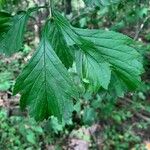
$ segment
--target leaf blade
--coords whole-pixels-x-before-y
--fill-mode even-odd
[[[65,120],[63,121],[68,121],[71,116],[71,114],[73,110],[73,103],[71,99],[77,97],[78,93],[72,80],[66,69],[61,62],[54,51],[53,50],[49,41],[47,35],[49,29],[47,25],[44,30],[43,36],[40,44],[38,49],[28,64],[24,69],[22,73],[18,78],[16,82],[14,90],[14,94],[20,92],[22,96],[21,100],[21,104],[23,108],[27,106],[29,106],[29,110],[31,115],[37,120],[44,120],[42,119],[47,118],[51,115],[52,115],[56,116],[61,122],[63,118]]]
[[[6,29],[8,30],[4,30],[0,32],[3,34],[0,34],[0,53],[5,53],[6,55],[10,55],[21,49],[23,41],[23,37],[28,18],[29,17],[27,13],[23,12],[20,12],[22,13],[16,15],[11,18],[12,19],[8,21],[9,25],[10,24],[8,28]],[[2,23],[4,24],[2,25],[7,24],[7,20],[4,21],[6,22]]]
[[[129,89],[134,89],[138,86],[140,82],[140,78],[139,77],[142,72],[143,74],[143,67],[140,61],[140,55],[131,45],[130,47],[130,43],[132,43],[132,39],[131,39],[128,37],[121,34],[110,31],[101,31],[103,30],[98,31],[94,30],[93,31],[86,29],[88,30],[82,30],[82,31],[77,29],[77,34],[89,41],[93,42],[96,47],[97,51],[95,52],[90,52],[93,57],[96,53],[96,55],[100,55],[104,60],[105,61],[109,63],[114,72],[118,73],[120,78],[122,78],[124,82],[125,82]],[[103,33],[103,34],[100,33],[104,32]],[[97,35],[96,33],[97,31]],[[111,35],[112,33],[112,37]]]
[[[67,68],[72,67],[74,58],[74,52],[71,48],[67,46],[67,44],[65,40],[65,38],[62,32],[63,32],[60,25],[56,22],[52,20],[51,20],[49,25],[50,25],[49,35],[49,39],[52,44],[52,46],[58,56],[62,62],[66,67]],[[51,36],[52,35],[54,36]]]

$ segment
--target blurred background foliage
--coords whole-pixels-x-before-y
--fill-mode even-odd
[[[73,149],[77,150],[86,148],[94,150],[100,149],[105,150],[141,150],[148,149],[150,136],[150,0],[122,0],[120,3],[105,7],[86,7],[82,0],[55,0],[55,6],[66,16],[73,26],[83,28],[112,30],[123,33],[133,38],[136,42],[138,46],[138,50],[143,56],[143,61],[145,72],[142,77],[142,85],[133,93],[129,93],[123,98],[117,98],[114,91],[108,90],[110,91],[101,90],[95,94],[87,92],[82,92],[80,99],[76,104],[74,108],[73,118],[68,125],[60,124],[55,117],[52,117],[42,123],[36,122],[28,116],[26,112],[21,112],[19,108],[19,94],[15,98],[12,94],[12,91],[15,80],[23,67],[30,58],[39,41],[40,33],[43,24],[47,15],[47,10],[42,9],[30,19],[25,37],[24,45],[19,52],[10,57],[6,57],[0,54],[0,150],[30,150],[51,149],[49,150]],[[42,6],[49,3],[47,0],[0,0],[0,10],[10,12],[12,15],[19,11],[26,10],[31,7]],[[72,67],[69,71],[79,85],[80,90],[83,91],[83,88],[73,68]]]

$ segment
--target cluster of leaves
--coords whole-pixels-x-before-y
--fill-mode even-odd
[[[134,37],[136,33],[133,32],[141,32],[141,24],[143,29],[144,28],[149,27],[149,12],[150,14],[149,5],[149,1],[145,0],[146,1],[129,0],[125,0],[120,3],[117,3],[117,4],[99,8],[99,7],[87,9],[87,8],[83,10],[82,9],[80,10],[81,16],[75,16],[75,19],[72,20],[73,24],[80,27],[85,28],[89,27],[90,28],[108,28],[115,31],[123,31],[125,30],[129,35]],[[131,30],[129,33],[127,31],[130,30]],[[87,13],[84,12],[88,11],[87,12]]]
[[[133,45],[134,44],[133,40],[126,36],[115,32],[102,30],[94,30],[74,28],[60,13],[55,10],[52,10],[52,17],[46,21],[45,25],[43,28],[41,40],[39,46],[33,56],[20,75],[17,80],[14,89],[14,94],[21,93],[20,105],[23,110],[27,105],[31,115],[34,116],[36,120],[42,120],[52,115],[56,116],[60,121],[64,120],[66,123],[70,120],[74,106],[73,99],[77,100],[79,96],[79,92],[76,86],[67,70],[70,67],[75,63],[77,73],[80,77],[82,82],[85,86],[85,90],[96,92],[101,89],[112,90],[119,96],[123,96],[124,92],[135,89],[140,83],[140,75],[143,71],[140,54],[136,50]],[[20,50],[22,46],[24,33],[29,17],[35,9],[29,9],[27,12],[23,11],[13,16],[5,12],[1,12],[0,17],[0,52],[7,54],[11,54]],[[98,4],[97,1],[86,1],[94,4]],[[110,1],[106,1],[101,5],[109,4]]]
[[[21,117],[13,117],[9,118],[6,110],[0,109],[0,123],[1,121],[0,128],[0,149],[12,149],[17,150],[18,148],[22,150],[26,148],[35,149],[39,148],[41,143],[40,142],[40,135],[44,134],[43,133],[43,131],[41,127],[37,125],[37,123],[32,119],[27,118],[25,119]]]
[[[145,149],[144,143],[144,139],[145,140],[149,138],[149,133],[147,132],[150,124],[149,113],[150,112],[149,101],[147,101],[146,93],[149,91],[149,85],[142,85],[140,89],[136,91],[138,92],[137,93],[133,95],[133,97],[121,99],[116,101],[106,92],[102,92],[93,97],[92,95],[88,93],[84,95],[84,96],[82,100],[82,108],[80,108],[77,114],[77,116],[82,118],[80,122],[84,124],[82,125],[88,125],[90,126],[98,122],[101,126],[100,134],[96,134],[96,139],[100,139],[103,141],[101,150],[102,149],[119,149],[117,150],[124,149]],[[144,115],[145,117],[140,117]],[[142,114],[148,114],[145,116],[145,115]]]
[[[22,150],[26,149],[30,150],[35,149],[39,150],[42,149],[46,149],[49,147],[53,146],[53,144],[56,149],[62,149],[58,143],[61,143],[61,141],[62,140],[64,142],[62,137],[62,136],[67,137],[67,133],[65,132],[64,131],[64,124],[59,124],[57,119],[53,116],[48,120],[41,123],[37,123],[34,119],[27,116],[13,116],[9,117],[6,109],[0,108],[0,123],[1,121],[0,128],[0,149],[2,150],[6,149],[9,150],[13,149],[14,150],[18,150],[18,149]],[[62,139],[60,141],[60,136]]]
[[[99,132],[95,135],[96,139],[100,139],[102,141],[102,145],[101,145],[103,150],[112,149],[120,150],[121,149],[136,149],[140,148],[141,150],[145,150],[144,143],[144,137],[140,137],[145,132],[145,136],[149,137],[148,130],[150,123],[150,119],[147,121],[138,119],[134,116],[134,112],[150,112],[150,108],[147,102],[146,102],[138,91],[134,96],[135,100],[133,99],[131,104],[127,104],[128,101],[123,100],[118,103],[110,101],[100,97],[104,97],[101,95],[94,98],[89,94],[84,96],[84,98],[81,103],[85,106],[79,109],[78,110],[78,114],[82,123],[79,125],[78,123],[78,127],[85,128],[89,128],[86,126],[97,123],[100,118],[100,125],[101,127]],[[8,117],[6,110],[1,109],[0,112],[0,148],[3,149],[36,149],[40,149],[51,145],[58,146],[64,140],[62,136],[66,138],[70,135],[74,134],[82,140],[88,141],[92,143],[91,145],[91,149],[95,149],[96,143],[92,141],[92,138],[89,134],[88,138],[82,131],[78,132],[75,130],[72,131],[71,126],[74,126],[76,122],[70,124],[69,128],[65,127],[65,124],[58,122],[57,118],[53,117],[45,122],[39,124],[35,120],[28,117],[14,116]],[[121,102],[126,103],[125,105],[119,106],[117,105]],[[61,139],[56,140],[59,136]],[[77,105],[76,110],[77,112]]]
[[[120,31],[121,30],[125,28],[133,27],[133,23],[135,26],[137,28],[133,30],[141,30],[140,27],[142,23],[145,28],[146,23],[148,26],[149,10],[149,1],[145,1],[143,2],[132,0],[134,1],[126,1],[123,3],[116,6],[111,7],[109,11],[108,12],[108,20],[114,19],[113,20],[112,24],[111,22],[110,24],[112,30]],[[116,15],[118,14],[113,12],[118,12],[119,15]]]

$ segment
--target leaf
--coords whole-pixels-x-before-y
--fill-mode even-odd
[[[59,133],[57,132],[63,131],[63,127],[64,127],[63,123],[60,124],[58,121],[58,119],[56,117],[52,116],[49,121],[48,124],[48,125],[51,129],[53,131],[57,134]]]
[[[13,78],[13,77],[12,73],[5,71],[1,71],[0,74],[0,91],[6,91],[10,88],[12,84],[11,81]]]
[[[70,118],[73,110],[73,103],[72,98],[76,98],[78,95],[78,93],[74,84],[73,83],[71,78],[67,71],[67,70],[61,62],[52,48],[51,44],[48,39],[48,32],[50,29],[49,22],[48,22],[45,27],[41,41],[39,46],[36,52],[30,61],[24,69],[21,74],[18,78],[15,85],[14,90],[14,94],[20,92],[22,96],[21,97],[21,107],[24,108],[28,106],[31,115],[37,120],[42,120],[49,117],[51,115],[53,115],[58,118],[60,122],[63,118],[66,123]]]
[[[136,88],[140,83],[140,74],[143,73],[143,67],[140,60],[140,55],[132,45],[133,44],[133,40],[126,36],[112,31],[83,29],[73,28],[57,11],[54,15],[54,21],[58,22],[63,30],[63,34],[69,47],[74,47],[77,53],[82,53],[80,54],[83,58],[77,58],[77,67],[80,72],[82,79],[86,78],[90,81],[89,85],[94,92],[101,86],[107,90],[109,84],[115,74],[115,77],[118,82],[120,88],[125,86],[127,89],[132,90]]]
[[[77,63],[77,69],[81,71],[81,76],[84,80],[84,78],[88,78],[90,81],[89,87],[94,91],[97,91],[101,86],[107,89],[107,88],[109,84],[111,75],[111,71],[107,62],[102,63],[99,56],[97,57],[91,55],[90,52],[93,49],[95,49],[95,47],[93,43],[92,42],[85,39],[80,36],[75,32],[67,21],[67,20],[63,18],[60,14],[56,12],[54,15],[55,16],[54,21],[58,22],[61,27],[63,31],[64,36],[68,45],[69,46],[73,49],[71,50],[76,50],[76,54],[77,55],[76,61],[77,59],[76,65]],[[78,49],[80,49],[79,51],[80,51],[78,55],[77,53],[78,53]],[[82,57],[84,57],[79,59],[80,55]],[[82,72],[83,70],[83,74]],[[80,62],[81,61],[83,62]]]
[[[62,62],[66,67],[67,68],[72,67],[73,62],[74,58],[74,52],[71,48],[67,46],[67,42],[65,40],[64,36],[62,32],[63,32],[60,25],[58,25],[60,24],[56,22],[52,20],[50,22],[49,38],[50,42],[51,40],[52,46],[58,56]]]
[[[109,94],[111,95],[115,95],[113,97],[114,99],[118,97],[116,96],[123,97],[124,95],[124,93],[128,91],[128,87],[127,86],[123,81],[124,80],[121,80],[118,76],[118,75],[113,72],[112,75],[112,76],[109,88]]]
[[[111,71],[108,63],[101,63],[96,60],[95,60],[91,57],[88,55],[84,57],[86,58],[85,59],[83,63],[84,68],[85,72],[85,78],[88,78],[90,81],[91,86],[94,86],[91,88],[95,90],[94,91],[98,90],[100,87],[101,86],[106,89],[107,89],[109,84],[111,75]]]
[[[86,107],[84,110],[83,117],[83,122],[88,125],[92,125],[95,121],[96,120],[97,114],[94,109],[90,107]]]
[[[122,82],[126,84],[126,85],[130,90],[134,89],[139,85],[140,81],[140,75],[143,71],[143,67],[140,61],[140,54],[129,44],[133,42],[130,38],[121,34],[110,31],[96,30],[89,30],[75,29],[76,33],[81,37],[89,41],[94,43],[96,49],[95,51],[91,49],[90,54],[92,56],[98,59],[98,57],[105,63],[109,63],[112,72],[114,72],[117,76],[120,81],[120,78]]]
[[[105,6],[117,3],[121,0],[84,0],[84,1],[86,4],[91,6],[92,5],[101,6]]]
[[[30,131],[26,136],[28,142],[30,142],[30,143],[35,145],[36,143],[36,138],[35,133]]]
[[[0,18],[0,22],[2,21],[3,22],[0,26],[1,27],[5,27],[2,31],[0,29],[0,52],[5,54],[10,55],[21,49],[23,41],[23,37],[25,29],[26,23],[27,25],[28,14],[24,12],[22,12],[14,16],[9,20],[9,16],[4,17],[4,13],[1,20],[1,16]],[[6,26],[8,27],[6,28],[5,25]]]
[[[6,2],[6,0],[0,0],[0,9],[2,9]]]
[[[9,27],[10,27],[12,22],[12,18],[11,14],[10,14],[6,12],[0,12],[0,42],[2,39],[2,37],[4,33],[8,31]]]

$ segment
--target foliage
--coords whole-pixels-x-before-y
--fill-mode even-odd
[[[149,140],[149,124],[150,126],[149,115],[150,110],[149,103],[149,45],[145,42],[149,42],[148,26],[149,24],[147,19],[149,13],[148,2],[126,1],[105,7],[100,4],[95,7],[87,7],[80,9],[76,12],[72,12],[73,17],[69,19],[71,23],[60,13],[54,8],[52,8],[52,16],[42,20],[42,27],[40,44],[34,44],[37,48],[32,57],[31,56],[30,49],[27,45],[31,39],[33,32],[29,34],[23,31],[26,27],[27,31],[34,30],[31,26],[39,13],[39,9],[37,6],[31,9],[26,8],[26,11],[16,13],[17,6],[13,6],[7,9],[11,14],[3,10],[0,21],[0,37],[8,38],[10,41],[16,37],[16,31],[10,36],[6,36],[12,28],[16,30],[15,25],[24,25],[17,32],[21,32],[24,34],[19,35],[19,41],[24,35],[25,41],[21,40],[22,44],[11,43],[12,47],[16,47],[17,53],[11,57],[7,57],[0,55],[0,91],[9,91],[9,97],[13,98],[11,94],[14,83],[17,76],[22,71],[17,80],[14,92],[20,92],[22,97],[20,103],[22,108],[27,107],[31,115],[38,120],[47,119],[42,122],[36,122],[34,119],[27,116],[8,116],[5,110],[0,110],[0,149],[45,149],[50,148],[61,149],[70,147],[69,143],[73,134],[80,139],[90,143],[90,149],[97,149],[98,146],[105,150],[112,149],[120,150],[133,149],[139,149],[144,150],[144,142]],[[81,129],[89,130],[94,125],[100,126],[100,130],[87,136]],[[108,27],[112,30],[123,32],[136,39],[142,40],[146,43],[135,42],[130,38],[120,33],[109,31]],[[140,62],[142,62],[146,71],[142,78],[146,82],[141,84],[139,77],[143,70]],[[23,14],[26,16],[26,20],[14,20],[14,18]],[[131,90],[137,90],[133,93],[128,93],[124,98],[118,99],[118,96],[123,97],[124,93]],[[144,24],[144,30],[140,29],[140,32],[137,32],[141,24]],[[24,69],[24,65],[30,58],[32,58]],[[9,47],[10,54],[15,50]],[[46,100],[45,91],[49,95]],[[60,10],[63,8],[58,1]],[[42,13],[47,10],[46,6],[42,11]],[[136,31],[139,35],[135,38]],[[145,56],[143,62],[141,56]],[[36,78],[39,72],[40,78]],[[80,28],[91,28],[89,29],[78,29]],[[37,89],[42,88],[43,92]],[[50,54],[51,59],[47,59]],[[6,42],[7,46],[11,45]],[[14,25],[12,21],[16,21]],[[15,111],[15,107],[11,110]],[[36,94],[39,92],[43,94]],[[24,3],[23,1],[18,3]]]
[[[25,28],[26,23],[28,16],[29,15],[23,12],[22,12],[19,14],[18,14],[11,18],[11,15],[10,15],[6,13],[1,12],[0,17],[0,26],[1,30],[0,35],[0,51],[7,54],[11,54],[21,49],[23,40],[23,35]]]
[[[93,124],[98,123],[99,119],[101,125],[100,130],[97,134],[91,136],[94,136],[102,142],[102,149],[114,149],[119,150],[123,149],[124,150],[132,148],[137,150],[139,147],[143,150],[145,150],[144,147],[143,138],[140,134],[144,134],[149,137],[148,129],[150,124],[150,118],[148,122],[142,118],[138,119],[134,116],[138,112],[150,112],[149,102],[140,98],[138,93],[142,92],[140,88],[136,95],[135,94],[131,104],[126,102],[128,101],[120,100],[118,103],[117,101],[110,103],[109,99],[101,99],[99,95],[95,98],[90,96],[90,94],[86,94],[82,102],[83,106],[78,112],[78,116],[82,123],[77,127],[83,127],[86,129]],[[68,133],[75,134],[83,140],[87,140],[92,143],[91,145],[91,149],[96,149],[95,140],[93,142],[90,134],[88,138],[84,133],[72,130],[70,127],[76,125],[76,120],[70,124],[69,128],[66,127],[64,123],[59,123],[57,119],[53,116],[45,122],[39,123],[32,118],[27,117],[15,116],[8,117],[6,110],[2,109],[0,111],[0,149],[26,149],[24,148],[32,149],[40,149],[52,144],[54,144],[58,146],[66,142],[61,138],[65,136],[65,141],[68,136]],[[59,140],[59,144],[55,141]],[[125,102],[127,104],[121,104]],[[67,147],[67,143],[65,146]]]
[[[21,101],[21,107],[24,108],[29,105],[30,113],[38,120],[42,120],[52,115],[56,116],[61,120],[63,119],[67,121],[71,116],[73,109],[73,102],[71,102],[71,98],[77,99],[78,94],[74,84],[62,63],[68,68],[75,62],[77,71],[83,81],[85,78],[89,84],[88,90],[95,92],[101,88],[108,89],[110,83],[115,89],[119,96],[123,95],[124,91],[134,89],[139,85],[140,79],[139,75],[143,72],[142,66],[140,60],[140,56],[137,51],[133,48],[131,39],[123,35],[111,31],[99,30],[85,30],[72,27],[67,20],[56,11],[52,9],[52,18],[47,21],[43,31],[41,41],[39,47],[34,55],[17,80],[14,90],[14,94],[20,93],[22,94]],[[28,18],[32,11],[36,10],[38,9],[30,9],[26,12],[22,12],[11,17],[12,16],[3,12],[1,16],[2,20],[1,27],[1,36],[0,51],[7,54],[11,54],[20,49],[22,45],[24,31]],[[64,55],[68,56],[64,59]]]
[[[33,116],[38,120],[40,120],[46,118],[51,115],[57,116],[61,121],[61,117],[62,118],[66,121],[70,118],[72,109],[73,109],[73,105],[71,101],[70,102],[71,97],[72,97],[76,98],[77,94],[73,84],[67,71],[60,61],[59,59],[53,50],[48,40],[49,25],[48,26],[48,23],[43,32],[43,36],[41,42],[37,51],[32,58],[29,63],[25,68],[20,76],[17,80],[17,82],[14,89],[14,93],[18,93],[20,90],[22,94],[21,102],[21,106],[23,109],[26,105],[30,105],[30,111],[32,115]]]
[[[15,116],[8,117],[8,114],[6,110],[0,108],[0,123],[1,121],[0,128],[0,149],[3,150],[7,149],[8,150],[12,150],[10,149],[16,150],[21,149],[19,150],[30,149],[28,150],[37,149],[37,150],[44,149],[49,145],[54,143],[57,136],[59,136],[60,132],[62,132],[64,128],[63,124],[59,124],[57,118],[53,117],[46,122],[41,123],[41,124],[36,122],[34,119],[29,117]]]
[[[78,128],[82,126],[90,126],[100,121],[103,131],[100,132],[104,149],[123,149],[138,148],[142,146],[143,140],[140,134],[136,133],[137,129],[146,130],[149,126],[149,122],[141,121],[136,122],[136,113],[149,112],[149,104],[146,99],[149,88],[147,84],[141,85],[140,76],[143,71],[141,63],[141,55],[137,52],[142,50],[145,55],[145,45],[137,47],[132,39],[120,33],[99,29],[81,29],[73,27],[64,16],[52,7],[52,16],[48,17],[42,30],[40,43],[29,62],[23,70],[16,82],[14,93],[21,93],[21,97],[20,104],[22,109],[28,106],[29,112],[37,120],[41,120],[49,118],[45,128],[44,122],[40,125],[31,118],[17,117],[12,117],[8,118],[4,110],[1,111],[0,124],[0,149],[40,149],[44,145],[56,144],[57,137],[67,136],[72,130],[72,128]],[[106,20],[110,29],[117,30],[123,29],[127,26],[131,25],[137,16],[136,23],[138,23],[139,17],[141,22],[148,13],[148,9],[143,8],[142,4],[139,11],[132,9],[134,7],[139,8],[134,2],[129,1],[128,4],[121,3],[105,7],[101,6],[109,3],[96,3],[96,1],[86,1],[93,5],[98,4],[99,7],[88,8],[93,14],[90,16],[86,14],[85,19],[81,16],[80,25],[74,24],[84,28],[97,28],[102,27],[102,24],[107,27]],[[29,10],[11,14],[2,10],[0,17],[0,51],[10,55],[22,49],[24,32],[30,17],[35,17],[31,11],[38,11],[38,7],[29,9]],[[5,91],[11,88],[14,82],[13,80],[23,67],[19,65],[18,71],[18,62],[16,61],[10,66],[2,62],[2,66],[8,66],[1,69],[0,78],[0,90]],[[138,89],[131,99],[133,98],[132,103],[127,104],[126,100],[116,101],[117,96],[123,96],[125,92],[136,89],[140,85],[141,89]],[[120,29],[120,21],[123,17],[124,22]],[[144,62],[147,71],[149,62]],[[81,85],[82,89],[81,91],[77,84]],[[9,71],[13,68],[13,73]],[[70,125],[65,126],[65,122]],[[91,143],[95,143],[91,138]],[[123,11],[127,8],[127,12]],[[95,145],[92,145],[93,150]]]
[[[7,72],[4,72],[0,73],[0,91],[5,91],[9,90],[12,84],[11,82],[12,76],[12,74],[6,71]]]
[[[39,148],[41,143],[39,142],[40,140],[40,134],[42,137],[43,133],[43,129],[39,126],[37,124],[33,119],[29,119],[29,118],[24,119],[20,117],[13,117],[9,118],[8,119],[6,110],[2,110],[1,108],[0,113],[0,123],[1,121],[0,128],[0,149],[4,150],[5,149],[12,149],[17,150],[18,148],[21,150],[26,149],[24,148],[35,149]]]
[[[127,34],[127,32],[129,36],[134,37],[140,34],[143,28],[147,28],[148,30],[149,24],[149,12],[150,14],[149,5],[149,0],[142,1],[132,0],[123,0],[125,1],[121,1],[121,3],[118,3],[114,5],[111,5],[107,7],[99,7],[88,9],[85,12],[87,13],[84,13],[84,10],[81,9],[80,12],[81,15],[75,15],[73,19],[72,18],[72,23],[76,26],[84,28],[105,28],[116,31],[123,32]],[[129,30],[132,29],[129,33],[128,29]],[[147,34],[149,33],[144,33]]]

